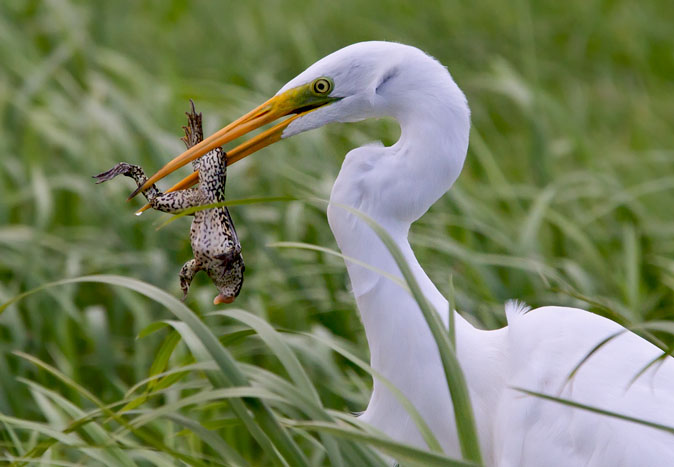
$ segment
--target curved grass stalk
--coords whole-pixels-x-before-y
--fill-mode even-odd
[[[108,275],[97,276],[86,276],[53,282],[21,294],[0,306],[0,313],[7,309],[11,304],[43,289],[66,284],[91,282],[122,286],[140,293],[162,304],[190,328],[198,338],[204,349],[216,363],[220,369],[219,373],[209,372],[209,376],[213,384],[220,387],[247,386],[246,378],[239,370],[235,361],[203,322],[186,306],[168,293],[149,284],[125,277]],[[308,466],[308,461],[265,403],[257,399],[243,400],[233,399],[231,403],[233,409],[256,440],[274,462],[279,465]],[[109,413],[110,416],[117,417],[116,413]],[[105,406],[99,402],[101,407]]]
[[[378,236],[392,255],[425,319],[437,344],[452,401],[459,442],[464,459],[478,464],[482,464],[482,459],[474,416],[467,385],[451,342],[450,336],[442,322],[439,315],[426,299],[419,286],[400,249],[388,232],[373,219],[365,214],[351,207],[340,204],[336,205],[354,214],[364,221]]]
[[[572,407],[619,419],[639,424],[664,431],[674,435],[674,427],[652,422],[627,415],[622,414],[583,404],[570,400],[518,387],[511,387],[513,389],[528,395],[555,402]]]

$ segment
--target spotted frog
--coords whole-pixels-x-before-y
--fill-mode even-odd
[[[212,280],[219,291],[213,304],[232,303],[241,291],[245,267],[241,252],[241,246],[227,207],[215,207],[195,212],[190,231],[190,237],[194,258],[186,262],[180,272],[180,284],[185,300],[194,275],[201,270],[205,271]],[[226,154],[221,148],[217,148],[192,162],[193,169],[199,171],[199,185],[191,189],[168,193],[161,193],[154,184],[143,193],[152,207],[157,210],[169,213],[178,213],[188,208],[225,201],[226,169]],[[122,162],[107,171],[94,176],[98,184],[123,174],[133,179],[141,187],[147,179],[141,167]],[[186,113],[188,120],[188,125],[184,127],[185,135],[182,139],[188,149],[203,140],[202,115],[196,113],[194,104],[191,100],[191,111]]]

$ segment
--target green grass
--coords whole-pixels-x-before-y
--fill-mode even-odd
[[[580,306],[652,332],[668,346],[673,343],[668,326],[640,326],[639,322],[674,319],[674,88],[674,48],[669,1],[479,2],[233,2],[133,1],[7,0],[0,5],[0,303],[48,283],[90,275],[115,274],[114,284],[72,281],[25,297],[0,314],[0,458],[40,457],[46,464],[159,465],[268,464],[281,457],[312,465],[377,461],[371,445],[401,460],[421,455],[358,427],[347,413],[365,409],[371,384],[366,345],[341,258],[320,249],[336,250],[321,204],[282,200],[231,207],[248,266],[243,292],[227,316],[211,314],[214,289],[205,277],[197,277],[185,307],[170,297],[180,297],[177,270],[191,256],[186,218],[156,229],[167,217],[154,213],[133,217],[137,202],[125,203],[131,183],[93,184],[90,177],[123,159],[155,170],[181,150],[180,135],[188,98],[194,98],[209,133],[275,93],[286,81],[325,54],[358,40],[383,39],[415,44],[447,64],[472,105],[473,132],[466,167],[455,187],[412,228],[411,240],[423,266],[447,297],[452,277],[456,305],[482,328],[504,325],[503,302],[516,297],[534,306],[553,304]],[[332,126],[281,142],[234,166],[229,173],[228,198],[326,198],[347,150],[378,138],[388,144],[398,137],[395,123],[385,120]],[[431,452],[419,463],[447,462]],[[277,248],[305,243],[319,248]]]

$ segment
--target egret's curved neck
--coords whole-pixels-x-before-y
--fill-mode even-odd
[[[467,106],[463,112],[440,99],[421,112],[414,109],[396,116],[401,125],[401,139],[391,147],[367,146],[353,150],[346,157],[332,191],[328,214],[329,223],[342,253],[347,257],[346,264],[368,342],[372,367],[400,390],[430,424],[447,454],[458,455],[460,450],[448,391],[444,392],[446,382],[436,342],[420,309],[410,293],[385,275],[401,278],[400,270],[389,251],[371,228],[360,218],[341,206],[346,205],[371,217],[386,229],[403,255],[423,293],[446,325],[449,313],[448,303],[419,264],[408,240],[409,227],[454,183],[460,172],[466,155],[469,127]],[[481,439],[488,428],[485,423],[493,415],[499,395],[489,388],[499,388],[500,369],[506,366],[496,357],[502,335],[476,329],[454,310],[457,354],[469,387],[473,406],[477,412]],[[367,421],[393,435],[400,424],[411,424],[408,413],[382,382],[375,377],[372,397],[365,414]],[[418,437],[404,441],[421,445],[425,443]],[[476,392],[473,388],[488,388]]]
[[[351,213],[335,207],[342,204],[367,214],[383,226],[393,237],[418,275],[418,279],[429,294],[440,295],[419,266],[407,240],[408,231],[412,223],[424,214],[454,183],[461,171],[467,151],[469,128],[469,111],[463,94],[445,70],[439,79],[436,74],[429,73],[431,83],[416,79],[417,87],[406,87],[404,94],[383,91],[374,98],[374,115],[394,117],[400,123],[401,137],[392,147],[366,146],[351,151],[346,157],[331,194],[330,224],[337,241],[344,254],[398,276],[399,272],[389,253],[373,232]],[[362,295],[381,276],[351,263],[349,271],[355,296]]]
[[[460,106],[453,105],[457,98],[450,92],[429,100],[411,93],[388,113],[400,122],[401,136],[398,142],[390,147],[365,146],[348,154],[333,188],[328,212],[330,224],[338,244],[344,255],[358,261],[346,261],[352,287],[362,318],[370,347],[373,366],[389,377],[401,372],[392,367],[402,363],[391,359],[391,348],[400,345],[401,339],[411,351],[428,351],[435,346],[422,315],[410,294],[376,270],[382,271],[389,275],[401,277],[399,269],[388,250],[374,232],[358,217],[338,205],[345,205],[358,210],[373,218],[388,231],[401,251],[426,297],[446,321],[448,304],[419,264],[407,239],[410,225],[450,188],[460,173],[465,157],[468,140],[468,111],[464,100]],[[366,263],[374,268],[369,269],[357,263]],[[418,102],[426,102],[422,108]]]

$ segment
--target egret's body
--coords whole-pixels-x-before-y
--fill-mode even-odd
[[[674,466],[674,435],[657,429],[568,406],[519,392],[514,387],[539,392],[674,427],[674,360],[668,357],[632,381],[661,351],[633,333],[625,332],[597,350],[568,381],[576,365],[600,343],[623,329],[617,324],[583,310],[548,306],[526,312],[513,302],[505,307],[509,326],[495,331],[478,330],[455,312],[457,354],[469,388],[482,451],[486,465],[509,466]],[[428,300],[447,324],[449,306],[418,263],[407,239],[409,226],[451,187],[461,171],[468,147],[469,111],[464,95],[443,66],[416,48],[381,41],[351,45],[320,60],[286,85],[275,98],[213,136],[212,145],[240,135],[235,130],[297,111],[298,115],[268,131],[268,135],[290,136],[335,121],[354,121],[372,117],[394,117],[401,125],[401,138],[392,146],[371,145],[352,150],[346,157],[331,194],[328,215],[330,226],[344,255],[399,277],[399,268],[375,233],[357,216],[340,206],[347,205],[372,217],[386,229],[403,252]],[[346,265],[370,347],[372,367],[396,385],[422,415],[449,456],[461,457],[453,411],[437,346],[418,306],[408,292],[372,269],[347,261]],[[362,419],[398,440],[425,446],[416,426],[390,391],[375,379],[372,397]],[[326,92],[316,89],[311,102],[297,96],[326,77],[332,81]],[[244,144],[230,152],[235,161],[251,152]],[[286,112],[289,101],[297,110]],[[256,143],[256,149],[270,143]]]

